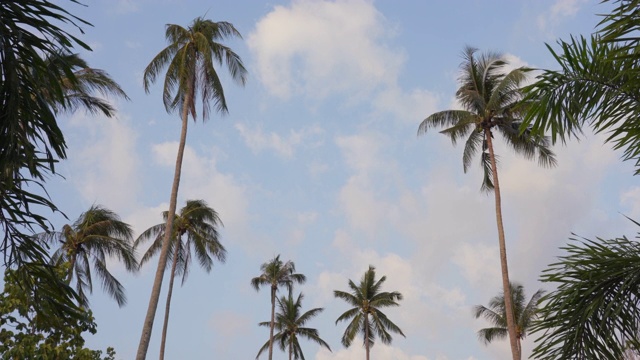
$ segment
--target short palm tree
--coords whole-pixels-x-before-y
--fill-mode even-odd
[[[536,291],[527,303],[523,285],[511,282],[510,285],[514,315],[516,320],[516,332],[518,348],[521,354],[521,341],[525,338],[538,314],[538,306],[544,293],[542,289]],[[483,317],[491,323],[493,327],[482,329],[478,331],[478,338],[486,344],[491,342],[496,339],[503,339],[508,337],[504,296],[504,291],[501,294],[494,297],[490,300],[488,308],[482,305],[478,305],[474,307],[474,314],[475,318]]]
[[[189,114],[195,121],[196,117],[196,97],[201,96],[203,109],[202,116],[205,121],[208,117],[209,106],[212,100],[217,110],[222,113],[228,112],[222,84],[215,66],[225,64],[229,70],[232,79],[244,86],[247,72],[239,56],[228,47],[218,41],[241,36],[232,24],[227,22],[217,22],[197,17],[188,28],[172,24],[166,26],[166,38],[169,43],[151,62],[144,71],[144,87],[147,92],[165,67],[167,67],[163,89],[163,100],[167,112],[180,111],[182,124],[165,232],[148,308],[143,327],[136,360],[145,360],[150,339],[170,246],[170,236],[175,214],[182,162],[185,147]]]
[[[186,204],[175,217],[169,253],[172,257],[170,281],[167,296],[160,352],[160,359],[164,359],[165,347],[173,285],[175,276],[182,275],[182,285],[186,280],[191,262],[193,251],[199,263],[208,273],[213,265],[213,258],[224,263],[226,259],[226,250],[219,241],[218,227],[222,225],[217,213],[214,209],[210,208],[204,200],[188,200]],[[165,222],[151,227],[142,233],[134,243],[134,249],[143,243],[153,238],[153,242],[140,261],[141,265],[147,262],[158,253],[162,246],[168,213],[164,211],[163,216]]]
[[[127,270],[134,272],[138,270],[138,265],[132,246],[133,230],[129,225],[121,221],[119,216],[112,211],[98,205],[93,205],[85,212],[71,225],[67,224],[62,227],[61,231],[36,234],[38,240],[51,244],[58,244],[59,248],[53,253],[52,260],[57,265],[69,266],[66,280],[68,284],[75,278],[77,292],[82,306],[88,305],[87,293],[92,293],[92,276],[90,263],[93,264],[94,274],[101,279],[105,291],[115,299],[120,307],[126,304],[126,299],[124,287],[108,270],[106,264],[107,257],[114,257],[123,262]]]
[[[396,291],[392,292],[382,292],[381,288],[387,277],[383,276],[377,281],[374,266],[369,266],[358,285],[349,279],[350,292],[335,290],[334,296],[347,302],[352,307],[337,318],[336,324],[342,321],[350,321],[342,337],[342,344],[349,348],[358,333],[362,334],[366,353],[366,360],[370,359],[370,349],[374,344],[375,337],[378,336],[384,344],[391,344],[392,337],[389,331],[405,336],[401,329],[395,324],[382,312],[380,308],[400,306],[398,302],[403,299],[402,294]]]
[[[431,128],[446,127],[441,132],[449,137],[454,145],[461,139],[466,138],[463,155],[463,170],[467,171],[475,155],[479,153],[484,176],[481,189],[494,192],[502,278],[505,297],[506,314],[513,359],[519,360],[515,322],[509,289],[508,266],[501,206],[501,198],[493,140],[495,132],[501,134],[506,143],[517,153],[528,159],[538,158],[538,163],[543,166],[552,166],[556,164],[555,156],[549,148],[549,138],[542,136],[534,135],[527,129],[523,132],[520,127],[526,106],[522,101],[521,84],[526,78],[527,69],[519,68],[506,72],[508,63],[500,54],[489,53],[476,57],[476,49],[468,47],[464,50],[464,60],[461,65],[460,86],[456,93],[456,97],[464,109],[460,110],[447,110],[435,113],[423,120],[418,129],[418,135],[424,134]]]
[[[286,286],[290,293],[295,282],[301,284],[306,281],[306,275],[295,273],[295,264],[291,261],[283,262],[280,258],[279,254],[271,260],[261,265],[261,274],[251,280],[251,284],[257,292],[261,286],[270,286],[271,304],[271,316],[270,325],[269,348],[269,360],[272,360],[273,354],[274,331],[275,323],[275,310],[276,294],[280,286]]]
[[[288,351],[289,356],[289,360],[305,360],[299,341],[299,337],[303,337],[325,347],[331,352],[330,346],[324,340],[320,338],[317,329],[304,327],[307,322],[323,311],[323,308],[315,308],[306,312],[301,315],[301,302],[303,298],[303,294],[301,292],[295,301],[291,293],[287,297],[283,296],[277,300],[279,309],[276,315],[275,328],[279,331],[274,336],[273,340],[278,343],[282,351]],[[270,346],[270,341],[267,341],[261,348],[257,354],[256,359]],[[259,326],[271,326],[271,322],[261,322]]]

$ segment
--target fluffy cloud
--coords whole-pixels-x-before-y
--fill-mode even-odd
[[[83,112],[79,112],[70,119],[69,124],[73,130],[69,132],[70,149],[69,154],[70,169],[72,173],[70,177],[79,190],[85,201],[89,203],[98,203],[116,210],[129,209],[135,201],[140,185],[137,170],[139,161],[136,149],[136,141],[137,137],[130,125],[130,120],[124,115],[116,119],[88,117]]]
[[[586,1],[584,0],[556,0],[545,12],[537,17],[537,26],[542,32],[550,34],[554,27],[558,25],[564,18],[574,17],[581,7]]]
[[[276,6],[273,11],[259,21],[254,32],[249,35],[248,42],[257,59],[257,65],[260,79],[271,93],[282,98],[287,98],[296,92],[321,98],[333,93],[365,93],[378,85],[394,81],[404,57],[400,52],[390,50],[382,41],[394,32],[392,27],[369,1],[360,0],[316,1],[294,1],[289,7]]]
[[[298,131],[294,130],[290,130],[288,136],[284,137],[274,132],[265,133],[261,128],[252,129],[244,124],[238,123],[235,127],[239,132],[245,143],[255,153],[265,150],[273,150],[280,156],[286,158],[293,158],[296,147],[312,142],[306,146],[314,146],[319,142],[315,139],[324,132],[319,126],[312,126]]]
[[[396,32],[393,24],[389,23],[369,0],[346,0],[324,1],[298,0],[287,6],[277,6],[256,24],[256,29],[248,36],[248,44],[256,59],[258,76],[271,95],[284,99],[299,95],[318,101],[330,96],[337,96],[349,105],[369,100],[374,111],[392,115],[403,121],[415,121],[436,109],[437,96],[424,89],[405,90],[398,86],[398,77],[405,62],[404,52],[390,47],[387,42]]]
[[[222,173],[217,169],[215,157],[207,158],[195,152],[191,147],[187,146],[184,155],[182,169],[182,175],[179,194],[178,207],[181,207],[186,199],[203,199],[218,212],[225,226],[225,232],[234,234],[233,238],[239,240],[248,239],[246,222],[248,218],[247,210],[248,202],[245,189],[232,175]],[[155,160],[158,164],[172,170],[175,163],[175,158],[177,150],[177,142],[166,142],[154,145],[152,149]]]

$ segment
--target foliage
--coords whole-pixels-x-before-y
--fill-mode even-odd
[[[47,244],[59,244],[59,247],[52,256],[52,263],[57,264],[69,263],[66,280],[69,284],[75,276],[76,290],[79,296],[81,306],[88,306],[87,293],[91,293],[93,288],[92,274],[90,264],[93,263],[94,274],[101,279],[104,290],[117,301],[120,307],[127,303],[124,288],[121,284],[108,270],[106,264],[107,257],[114,257],[123,262],[127,270],[135,272],[139,268],[132,246],[133,229],[129,225],[121,221],[119,216],[112,211],[98,205],[93,205],[72,224],[63,226],[61,231],[37,234],[36,238],[41,242]]]
[[[607,142],[611,142],[615,149],[624,149],[623,160],[634,160],[637,168],[636,174],[640,173],[640,85],[638,79],[640,75],[640,39],[636,36],[640,28],[640,0],[603,0],[616,5],[611,13],[603,18],[596,33],[588,38],[581,36],[573,37],[568,41],[558,41],[559,49],[555,51],[549,44],[547,47],[560,67],[560,70],[544,70],[535,83],[525,89],[530,107],[522,126],[530,126],[535,133],[550,132],[553,142],[560,141],[564,142],[581,134],[583,126],[589,126],[597,133],[607,133]]]
[[[275,327],[278,331],[274,336],[273,341],[278,343],[281,350],[289,352],[289,359],[297,359],[305,360],[299,341],[299,337],[303,337],[325,347],[331,352],[330,346],[324,340],[320,338],[317,329],[304,327],[306,323],[324,310],[323,308],[315,308],[306,312],[301,315],[301,302],[303,298],[303,294],[301,292],[295,301],[291,293],[287,297],[283,296],[278,299],[278,313],[276,314]],[[257,360],[262,353],[269,348],[270,341],[267,341],[261,348],[256,357]],[[261,326],[270,327],[271,321],[258,323]]]
[[[56,121],[56,114],[61,111],[72,111],[82,106],[90,110],[99,109],[109,116],[113,115],[113,108],[106,102],[90,95],[96,91],[104,95],[108,93],[126,97],[121,88],[103,71],[89,68],[86,63],[76,55],[71,55],[71,50],[75,45],[90,50],[88,46],[63,28],[71,27],[82,31],[82,26],[91,26],[87,22],[76,17],[55,3],[47,0],[0,1],[0,109],[0,227],[4,234],[0,247],[3,253],[5,265],[20,264],[26,261],[41,261],[46,258],[46,250],[32,241],[29,234],[37,229],[47,231],[51,225],[36,209],[41,208],[58,211],[56,205],[48,198],[44,184],[46,178],[55,173],[55,162],[66,157],[66,141]],[[69,3],[80,4],[74,0]]]
[[[549,148],[549,142],[546,137],[533,134],[528,131],[520,132],[524,107],[521,102],[522,98],[520,87],[529,69],[519,68],[506,72],[508,64],[500,54],[489,52],[476,57],[477,49],[466,47],[463,53],[464,60],[461,64],[460,86],[456,93],[456,97],[464,110],[445,110],[430,115],[422,121],[418,129],[418,135],[422,135],[432,128],[445,128],[441,133],[449,137],[453,145],[464,138],[463,168],[466,173],[474,157],[480,152],[480,161],[484,174],[482,190],[493,190],[492,171],[486,129],[493,138],[494,131],[500,133],[507,144],[517,153],[528,159],[533,159],[537,156],[540,165],[551,166],[556,164],[555,156]]]
[[[275,326],[275,310],[276,294],[280,286],[285,286],[291,293],[294,283],[303,284],[306,280],[306,275],[295,273],[295,264],[291,261],[283,262],[280,258],[280,254],[275,257],[261,266],[261,275],[252,279],[251,284],[257,292],[261,286],[269,286],[271,291],[271,314],[270,327],[269,350],[269,360],[271,360],[273,355],[274,330]]]
[[[343,345],[348,348],[359,333],[363,335],[363,345],[366,349],[368,358],[369,350],[374,344],[375,337],[379,337],[384,344],[391,344],[392,337],[389,331],[405,336],[401,329],[386,316],[380,309],[386,307],[399,307],[398,301],[402,300],[402,294],[396,291],[392,292],[382,292],[381,289],[387,277],[383,276],[377,281],[374,266],[369,266],[358,286],[350,279],[348,283],[351,292],[335,290],[334,296],[345,301],[352,307],[337,318],[336,324],[343,321],[350,321],[341,339]]]
[[[192,249],[195,254],[199,264],[208,272],[213,268],[213,257],[224,263],[226,259],[226,250],[219,240],[218,227],[223,225],[216,211],[203,200],[188,200],[185,205],[175,217],[168,256],[173,256],[177,251],[175,275],[182,275],[182,284],[186,281],[192,258]],[[162,212],[165,222],[153,226],[141,233],[134,243],[134,248],[138,248],[143,243],[149,240],[154,241],[141,258],[140,265],[147,263],[151,258],[158,254],[162,246],[168,212]],[[186,234],[186,240],[182,240]]]
[[[5,359],[64,359],[87,360],[115,360],[115,351],[111,348],[106,349],[106,357],[102,358],[102,351],[88,349],[84,347],[83,333],[88,332],[94,334],[97,328],[90,310],[82,310],[78,317],[63,316],[53,316],[57,311],[47,299],[48,294],[44,294],[38,291],[38,284],[50,279],[34,276],[32,271],[25,271],[22,267],[16,270],[6,269],[4,280],[4,290],[0,298],[0,358]],[[22,286],[25,282],[22,276],[29,276],[31,281],[36,284],[35,290],[26,291]],[[52,269],[61,280],[66,271],[63,266]]]
[[[567,254],[559,257],[559,261],[550,265],[542,274],[542,281],[557,284],[557,289],[545,296],[546,302],[540,313],[540,320],[534,324],[533,331],[540,334],[541,338],[533,353],[537,359],[581,359],[585,358],[610,359],[621,359],[626,348],[626,344],[637,344],[640,339],[640,251],[640,244],[623,237],[610,240],[604,240],[599,238],[595,241],[584,238],[572,238],[569,244],[561,248]]]
[[[518,339],[518,346],[520,349],[520,341],[525,338],[532,325],[533,321],[537,318],[539,312],[538,308],[541,298],[544,294],[544,290],[539,290],[534,293],[527,303],[523,285],[511,282],[510,284],[512,300],[516,325],[516,335]],[[475,318],[483,317],[490,322],[493,326],[489,328],[485,328],[478,331],[478,337],[485,345],[496,339],[504,339],[508,336],[504,295],[504,291],[501,294],[494,297],[490,300],[488,308],[482,305],[478,305],[474,307],[474,314]]]

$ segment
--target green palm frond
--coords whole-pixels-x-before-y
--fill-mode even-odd
[[[475,318],[483,318],[489,322],[492,326],[488,328],[484,328],[478,331],[478,338],[486,345],[497,339],[504,339],[508,337],[505,304],[503,291],[500,294],[490,299],[488,307],[481,305],[476,305],[473,309],[473,314]],[[511,281],[510,290],[514,315],[518,331],[517,335],[519,339],[524,339],[531,328],[533,321],[537,319],[539,312],[539,307],[542,295],[544,294],[544,290],[538,290],[527,303],[524,287],[520,284]]]
[[[399,306],[398,301],[402,300],[402,294],[396,291],[392,292],[382,292],[381,289],[386,280],[386,275],[377,280],[374,266],[369,266],[358,286],[351,280],[347,281],[351,292],[334,290],[334,297],[346,301],[352,308],[346,311],[337,318],[336,324],[345,321],[349,322],[343,334],[341,341],[345,347],[349,347],[357,335],[361,334],[365,347],[370,348],[375,342],[377,336],[383,343],[388,344],[393,340],[389,331],[405,336],[400,328],[390,320],[380,309],[382,308]]]
[[[100,278],[104,290],[122,306],[127,302],[123,287],[118,281],[108,270],[106,266],[107,257],[118,259],[124,264],[126,269],[132,272],[137,271],[139,267],[132,244],[133,230],[129,225],[121,221],[118,215],[112,211],[98,205],[93,205],[90,209],[83,213],[70,225],[63,226],[60,232],[54,232],[47,234],[38,234],[37,238],[59,247],[52,256],[52,261],[59,265],[67,262],[70,266],[67,281],[69,282],[75,279],[77,289],[82,306],[88,305],[87,294],[91,294],[93,289],[92,282],[91,263],[96,275]]]
[[[320,338],[317,330],[311,328],[303,327],[305,323],[323,311],[323,308],[315,308],[306,312],[301,315],[302,301],[304,297],[301,292],[295,300],[290,292],[287,296],[283,296],[277,299],[278,305],[278,311],[275,317],[275,322],[274,327],[279,331],[274,336],[274,343],[277,342],[281,350],[286,351],[290,349],[294,359],[304,359],[304,355],[297,337],[303,337],[325,347],[331,352],[330,346],[324,340]],[[269,348],[269,340],[260,349],[255,359],[260,356],[260,354]],[[269,327],[271,322],[260,322],[259,325]]]

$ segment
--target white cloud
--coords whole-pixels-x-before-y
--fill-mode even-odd
[[[136,149],[136,135],[130,126],[128,117],[121,114],[120,118],[88,117],[83,112],[79,112],[71,118],[69,123],[76,131],[78,138],[72,136],[72,141],[69,159],[72,173],[70,177],[79,189],[82,196],[88,203],[98,203],[116,210],[123,209],[130,209],[136,198],[140,185],[140,180],[137,171],[139,161]]]
[[[273,150],[280,156],[286,158],[290,158],[294,157],[294,153],[296,148],[302,145],[311,146],[316,146],[320,143],[316,138],[324,132],[319,126],[312,126],[298,131],[294,130],[290,130],[288,136],[284,137],[274,132],[265,133],[261,128],[251,128],[239,122],[235,127],[239,132],[245,143],[254,153],[258,153],[263,150]]]
[[[501,283],[501,276],[498,265],[499,263],[499,255],[497,246],[489,246],[483,243],[478,243],[474,244],[465,242],[459,245],[452,258],[453,263],[460,267],[463,275],[470,284],[476,288],[492,288]]]
[[[550,34],[554,28],[566,18],[570,18],[575,16],[586,1],[584,0],[556,0],[551,7],[550,7],[542,14],[537,17],[537,26],[542,32]]]
[[[248,246],[250,238],[247,233],[247,225],[248,215],[247,211],[248,201],[245,188],[231,175],[222,173],[217,169],[215,157],[206,158],[197,153],[190,147],[186,145],[184,154],[178,204],[179,208],[188,199],[204,199],[213,208],[217,211],[224,224],[224,231],[234,235],[228,237]],[[171,174],[173,174],[178,143],[173,141],[153,145],[152,149],[156,163],[171,169]]]
[[[289,98],[292,94],[303,93],[308,96],[322,98],[330,94],[365,94],[380,84],[393,82],[404,59],[402,52],[390,50],[384,43],[384,39],[394,34],[393,28],[376,9],[370,1],[359,0],[318,1],[300,0],[292,3],[289,7],[277,6],[256,24],[256,29],[248,37],[249,46],[256,56],[259,78],[273,95],[283,98]]]

